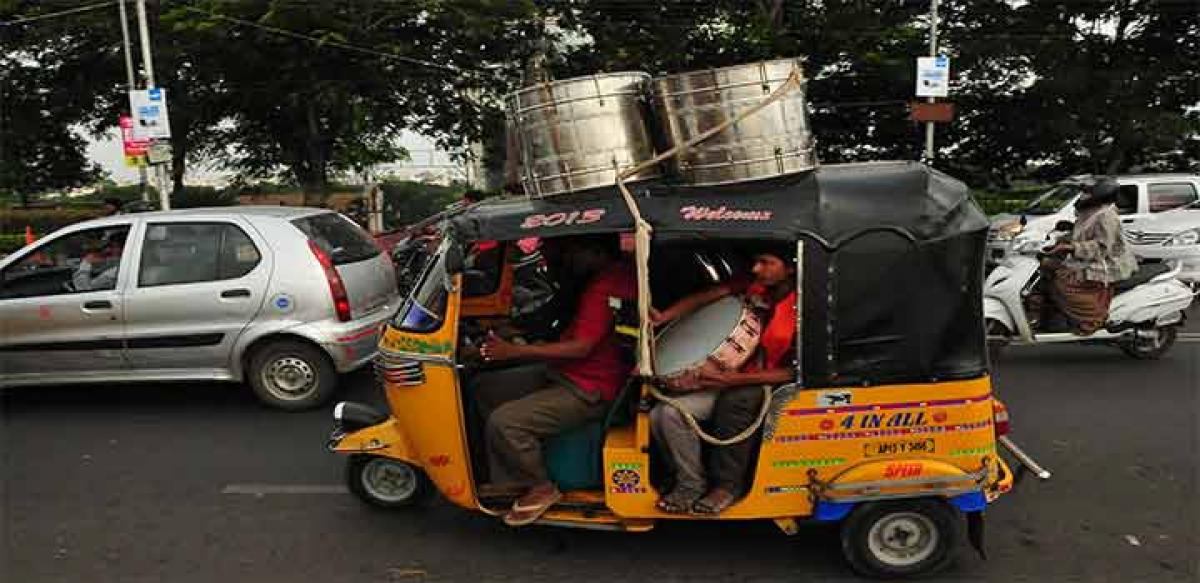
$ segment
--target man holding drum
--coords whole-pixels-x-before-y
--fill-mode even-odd
[[[707,363],[688,374],[666,378],[665,387],[679,398],[672,399],[698,420],[714,419],[716,438],[725,439],[743,432],[758,418],[763,402],[762,385],[778,385],[795,380],[795,339],[797,319],[795,253],[791,246],[781,244],[763,248],[756,253],[752,269],[753,280],[734,280],[684,298],[662,312],[652,310],[651,317],[656,326],[672,321],[728,296],[739,295],[760,319],[761,334],[757,349],[745,365],[731,371]],[[744,493],[747,472],[757,439],[753,437],[714,450],[714,476],[706,477],[701,440],[676,406],[660,401],[651,412],[651,425],[656,439],[675,468],[676,478],[674,488],[659,500],[656,507],[665,512],[715,515],[725,510]]]

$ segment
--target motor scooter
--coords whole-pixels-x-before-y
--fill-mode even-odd
[[[1117,346],[1129,356],[1139,359],[1158,359],[1168,352],[1175,342],[1178,328],[1184,321],[1186,311],[1193,301],[1194,291],[1177,278],[1181,268],[1161,263],[1145,264],[1129,279],[1118,283],[1105,327],[1089,336],[1083,336],[1067,331],[1032,329],[1026,309],[1026,300],[1035,290],[1042,279],[1041,260],[1046,249],[1042,241],[1031,241],[1001,263],[987,276],[984,287],[984,312],[989,342],[999,345],[1030,345],[1079,342],[1112,344]]]

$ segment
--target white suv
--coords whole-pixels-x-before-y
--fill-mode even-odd
[[[1059,221],[1075,221],[1074,203],[1082,187],[1094,178],[1089,176],[1077,176],[1062,182],[1033,201],[1017,217],[1007,216],[994,220],[988,234],[988,261],[999,261],[1023,247],[1038,248]],[[1117,206],[1122,222],[1136,253],[1144,246],[1139,239],[1134,237],[1134,232],[1152,232],[1142,225],[1168,211],[1197,202],[1200,189],[1200,174],[1137,174],[1116,176],[1119,186]],[[1144,258],[1154,255],[1139,254]],[[1166,239],[1159,239],[1156,243],[1161,243]]]
[[[1190,283],[1200,283],[1200,175],[1161,175],[1147,185],[1150,197],[1159,204],[1152,214],[1125,222],[1124,229],[1134,254],[1144,261],[1165,261],[1181,268],[1180,279]]]

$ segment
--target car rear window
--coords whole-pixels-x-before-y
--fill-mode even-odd
[[[375,257],[381,252],[369,235],[361,228],[342,215],[335,213],[324,213],[294,220],[291,222],[329,256],[335,265],[354,263]]]

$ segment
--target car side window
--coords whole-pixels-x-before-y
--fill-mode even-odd
[[[1150,184],[1148,188],[1149,203],[1151,212],[1160,212],[1173,209],[1197,201],[1198,197],[1195,186],[1191,183],[1182,182],[1178,183],[1166,183]]]
[[[86,230],[55,239],[42,245],[0,273],[0,299],[10,299],[111,290],[115,289],[129,229],[128,224]]]
[[[139,270],[138,287],[149,287],[217,281],[241,277],[253,270],[261,260],[261,254],[249,237],[237,226],[227,223],[153,223],[147,226]]]

